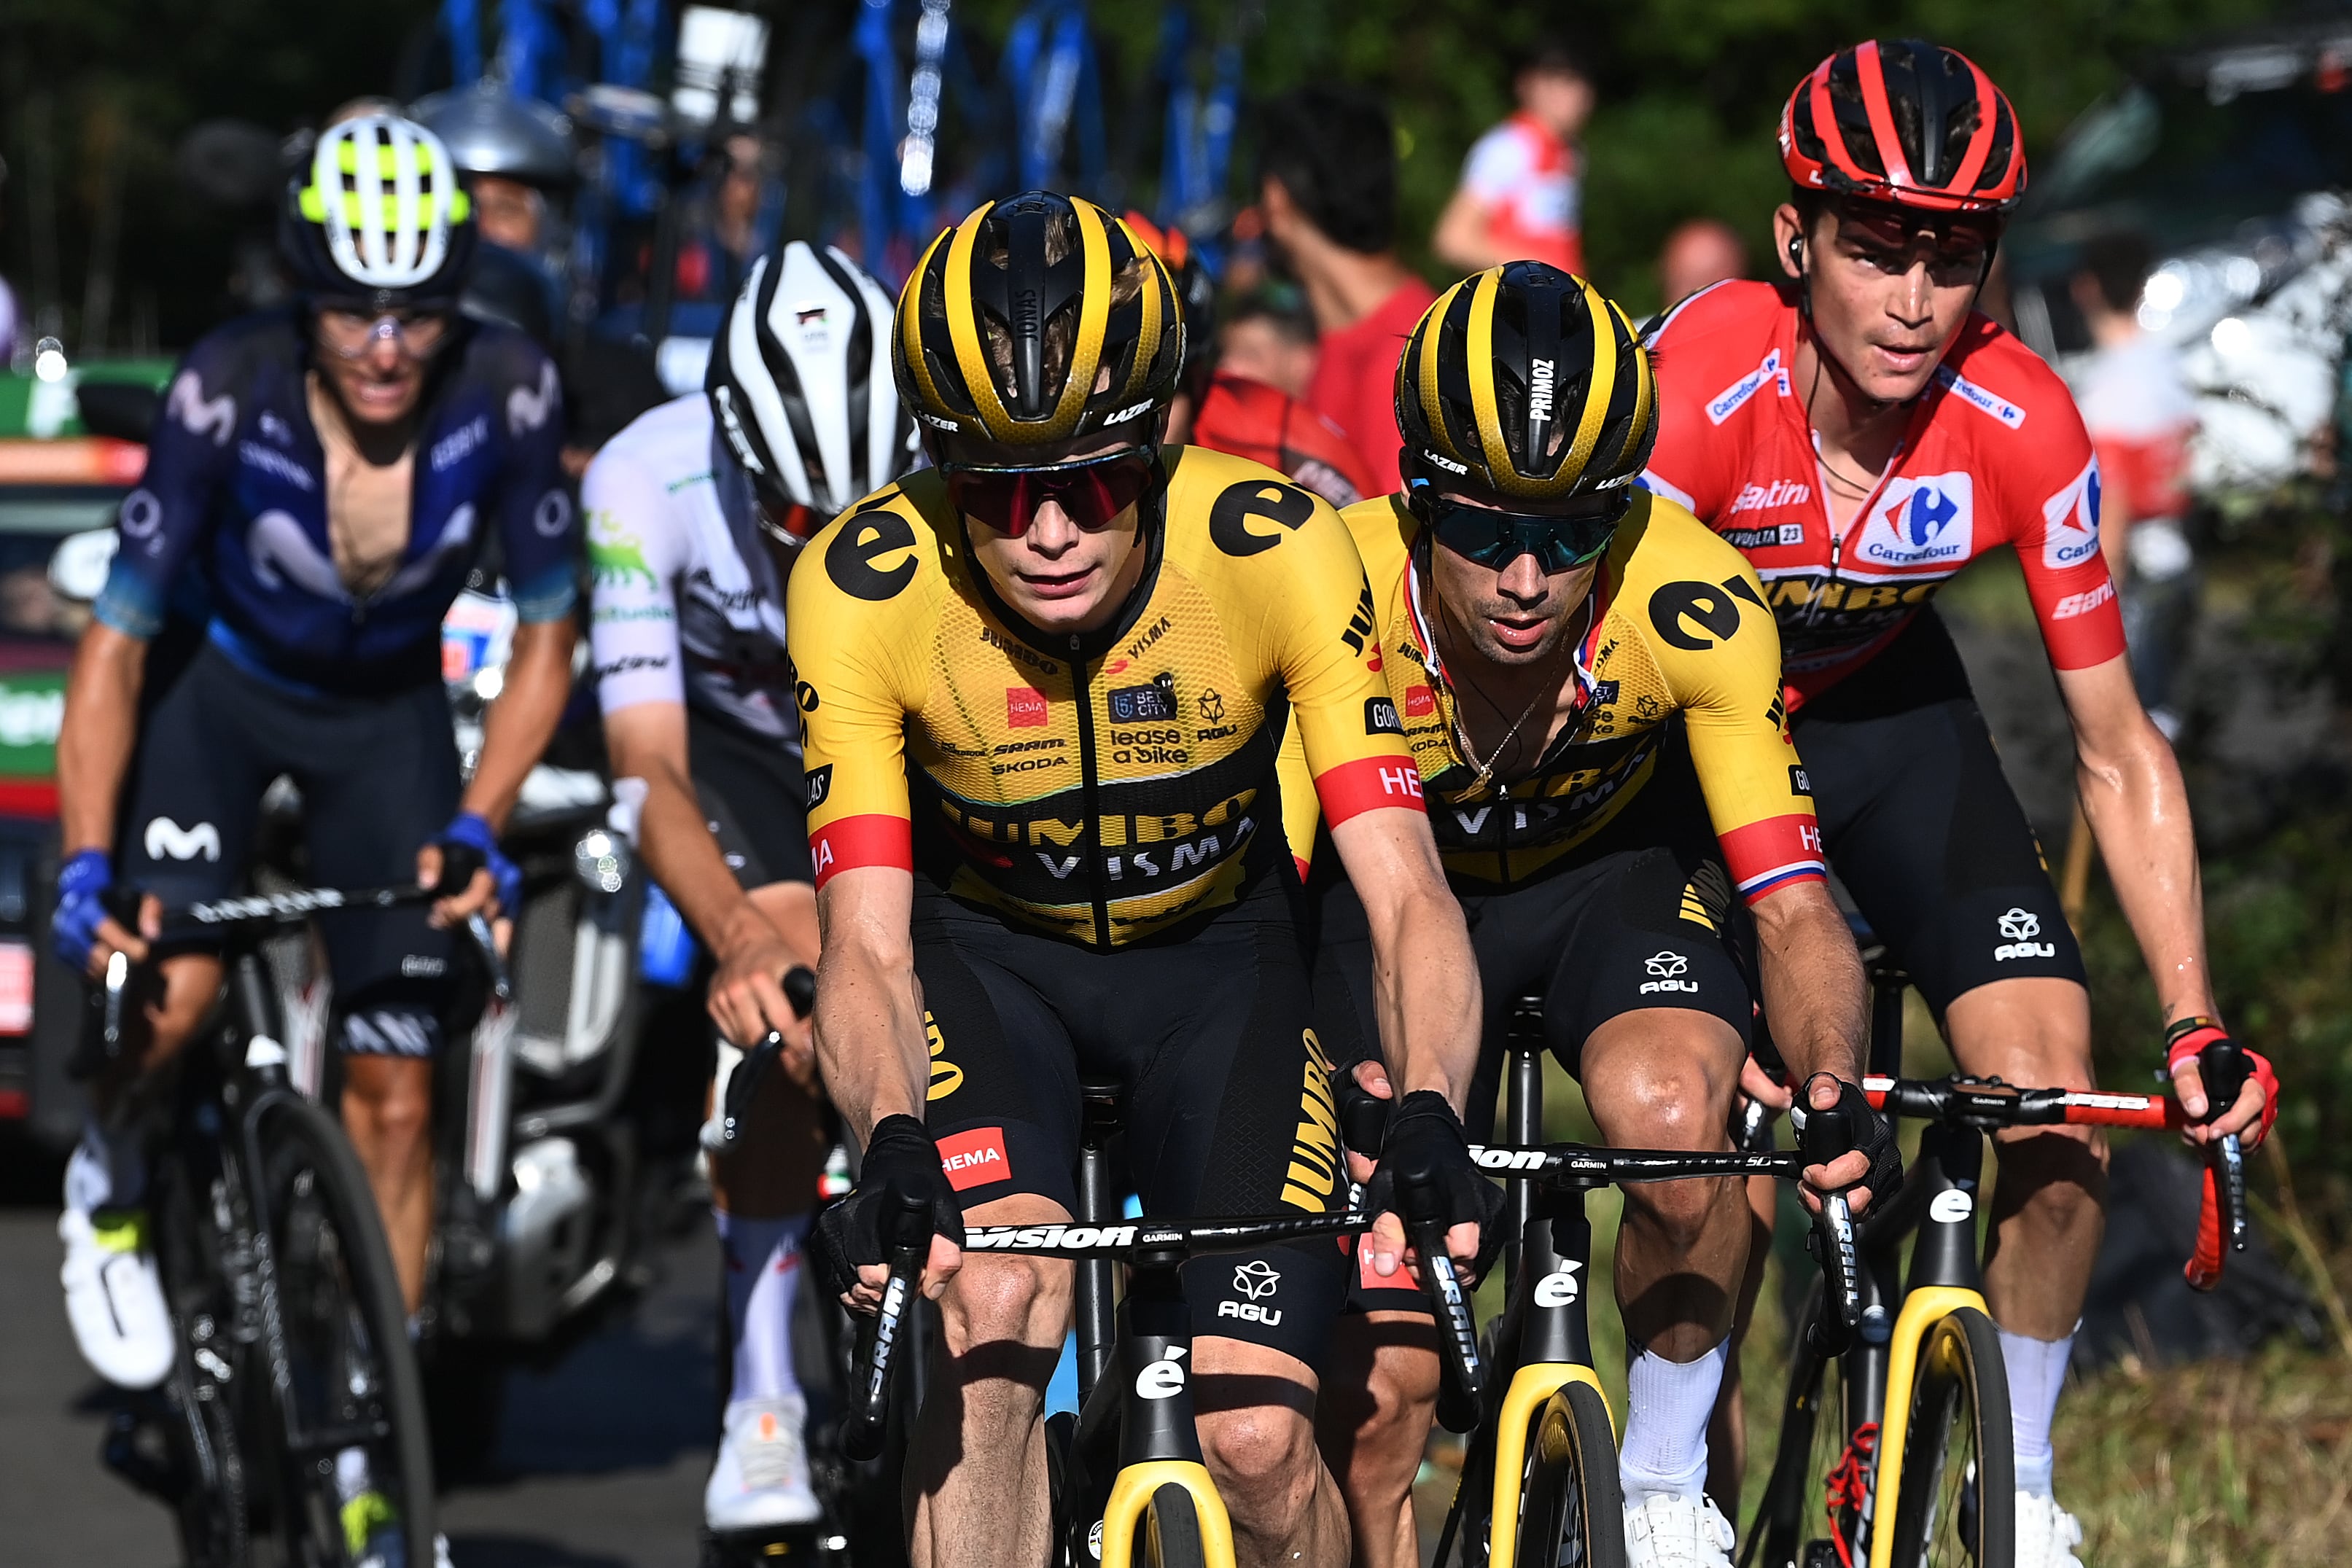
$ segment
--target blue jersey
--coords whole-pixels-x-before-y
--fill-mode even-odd
[[[554,366],[527,337],[507,329],[458,323],[431,371],[415,453],[410,537],[390,580],[365,596],[347,589],[335,565],[326,511],[326,455],[307,410],[309,346],[299,314],[278,310],[242,318],[203,338],[177,369],[150,442],[147,468],[119,512],[120,548],[95,616],[128,635],[151,639],[162,627],[185,569],[193,568],[209,601],[209,637],[243,665],[291,685],[323,692],[378,692],[439,677],[441,622],[493,531],[521,620],[543,622],[570,613],[576,596],[577,518],[560,461],[563,418]]]

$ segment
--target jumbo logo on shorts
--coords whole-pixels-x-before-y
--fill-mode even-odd
[[[217,862],[222,854],[218,831],[211,822],[201,822],[184,830],[170,818],[159,817],[147,823],[142,842],[149,858],[190,861],[201,856],[207,862]]]
[[[1894,567],[1944,565],[1956,570],[1971,557],[1973,536],[1972,478],[1967,472],[1892,479],[1873,507],[1854,549],[1857,559],[1867,563]]]
[[[1300,1113],[1281,1202],[1316,1215],[1325,1212],[1340,1174],[1336,1108],[1329,1083],[1331,1063],[1311,1028],[1301,1031],[1307,1058],[1303,1071]]]
[[[965,1074],[961,1067],[945,1059],[943,1037],[932,1013],[927,1009],[924,1015],[925,1030],[930,1060],[929,1086],[926,1096],[927,1101],[937,1101],[952,1094],[963,1084]]]
[[[959,1191],[1008,1178],[1010,1174],[1002,1125],[980,1128],[937,1140],[942,1167],[952,1187]]]
[[[2095,456],[2076,477],[2042,505],[2045,526],[2042,546],[2042,563],[2046,569],[2056,570],[2080,565],[2094,559],[2098,553],[2101,503],[2101,479]]]

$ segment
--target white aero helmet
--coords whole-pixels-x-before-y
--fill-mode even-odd
[[[839,250],[792,240],[755,262],[713,342],[705,388],[718,426],[771,514],[796,537],[805,538],[868,494],[893,481],[908,467],[915,451],[911,417],[901,406],[889,362],[893,304],[879,284]]]
[[[470,203],[447,149],[433,131],[394,113],[372,113],[347,119],[320,131],[307,168],[290,183],[281,231],[282,246],[303,290],[315,297],[369,298],[383,304],[454,301],[475,244]]]

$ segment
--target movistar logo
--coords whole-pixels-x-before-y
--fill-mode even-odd
[[[1555,368],[1553,360],[1538,359],[1531,362],[1528,413],[1530,420],[1550,421],[1554,397]]]

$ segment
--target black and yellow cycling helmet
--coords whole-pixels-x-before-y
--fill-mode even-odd
[[[1518,260],[1458,282],[1430,307],[1408,340],[1395,381],[1395,409],[1407,462],[1441,486],[1446,475],[1465,478],[1503,497],[1548,501],[1627,486],[1641,473],[1654,443],[1657,427],[1656,389],[1648,358],[1625,314],[1582,278],[1539,262]]]
[[[1158,413],[1176,392],[1186,341],[1181,302],[1163,263],[1121,220],[1084,199],[1035,190],[984,204],[932,242],[903,288],[898,305],[893,361],[902,397],[928,429],[1015,445],[1047,444]]]

